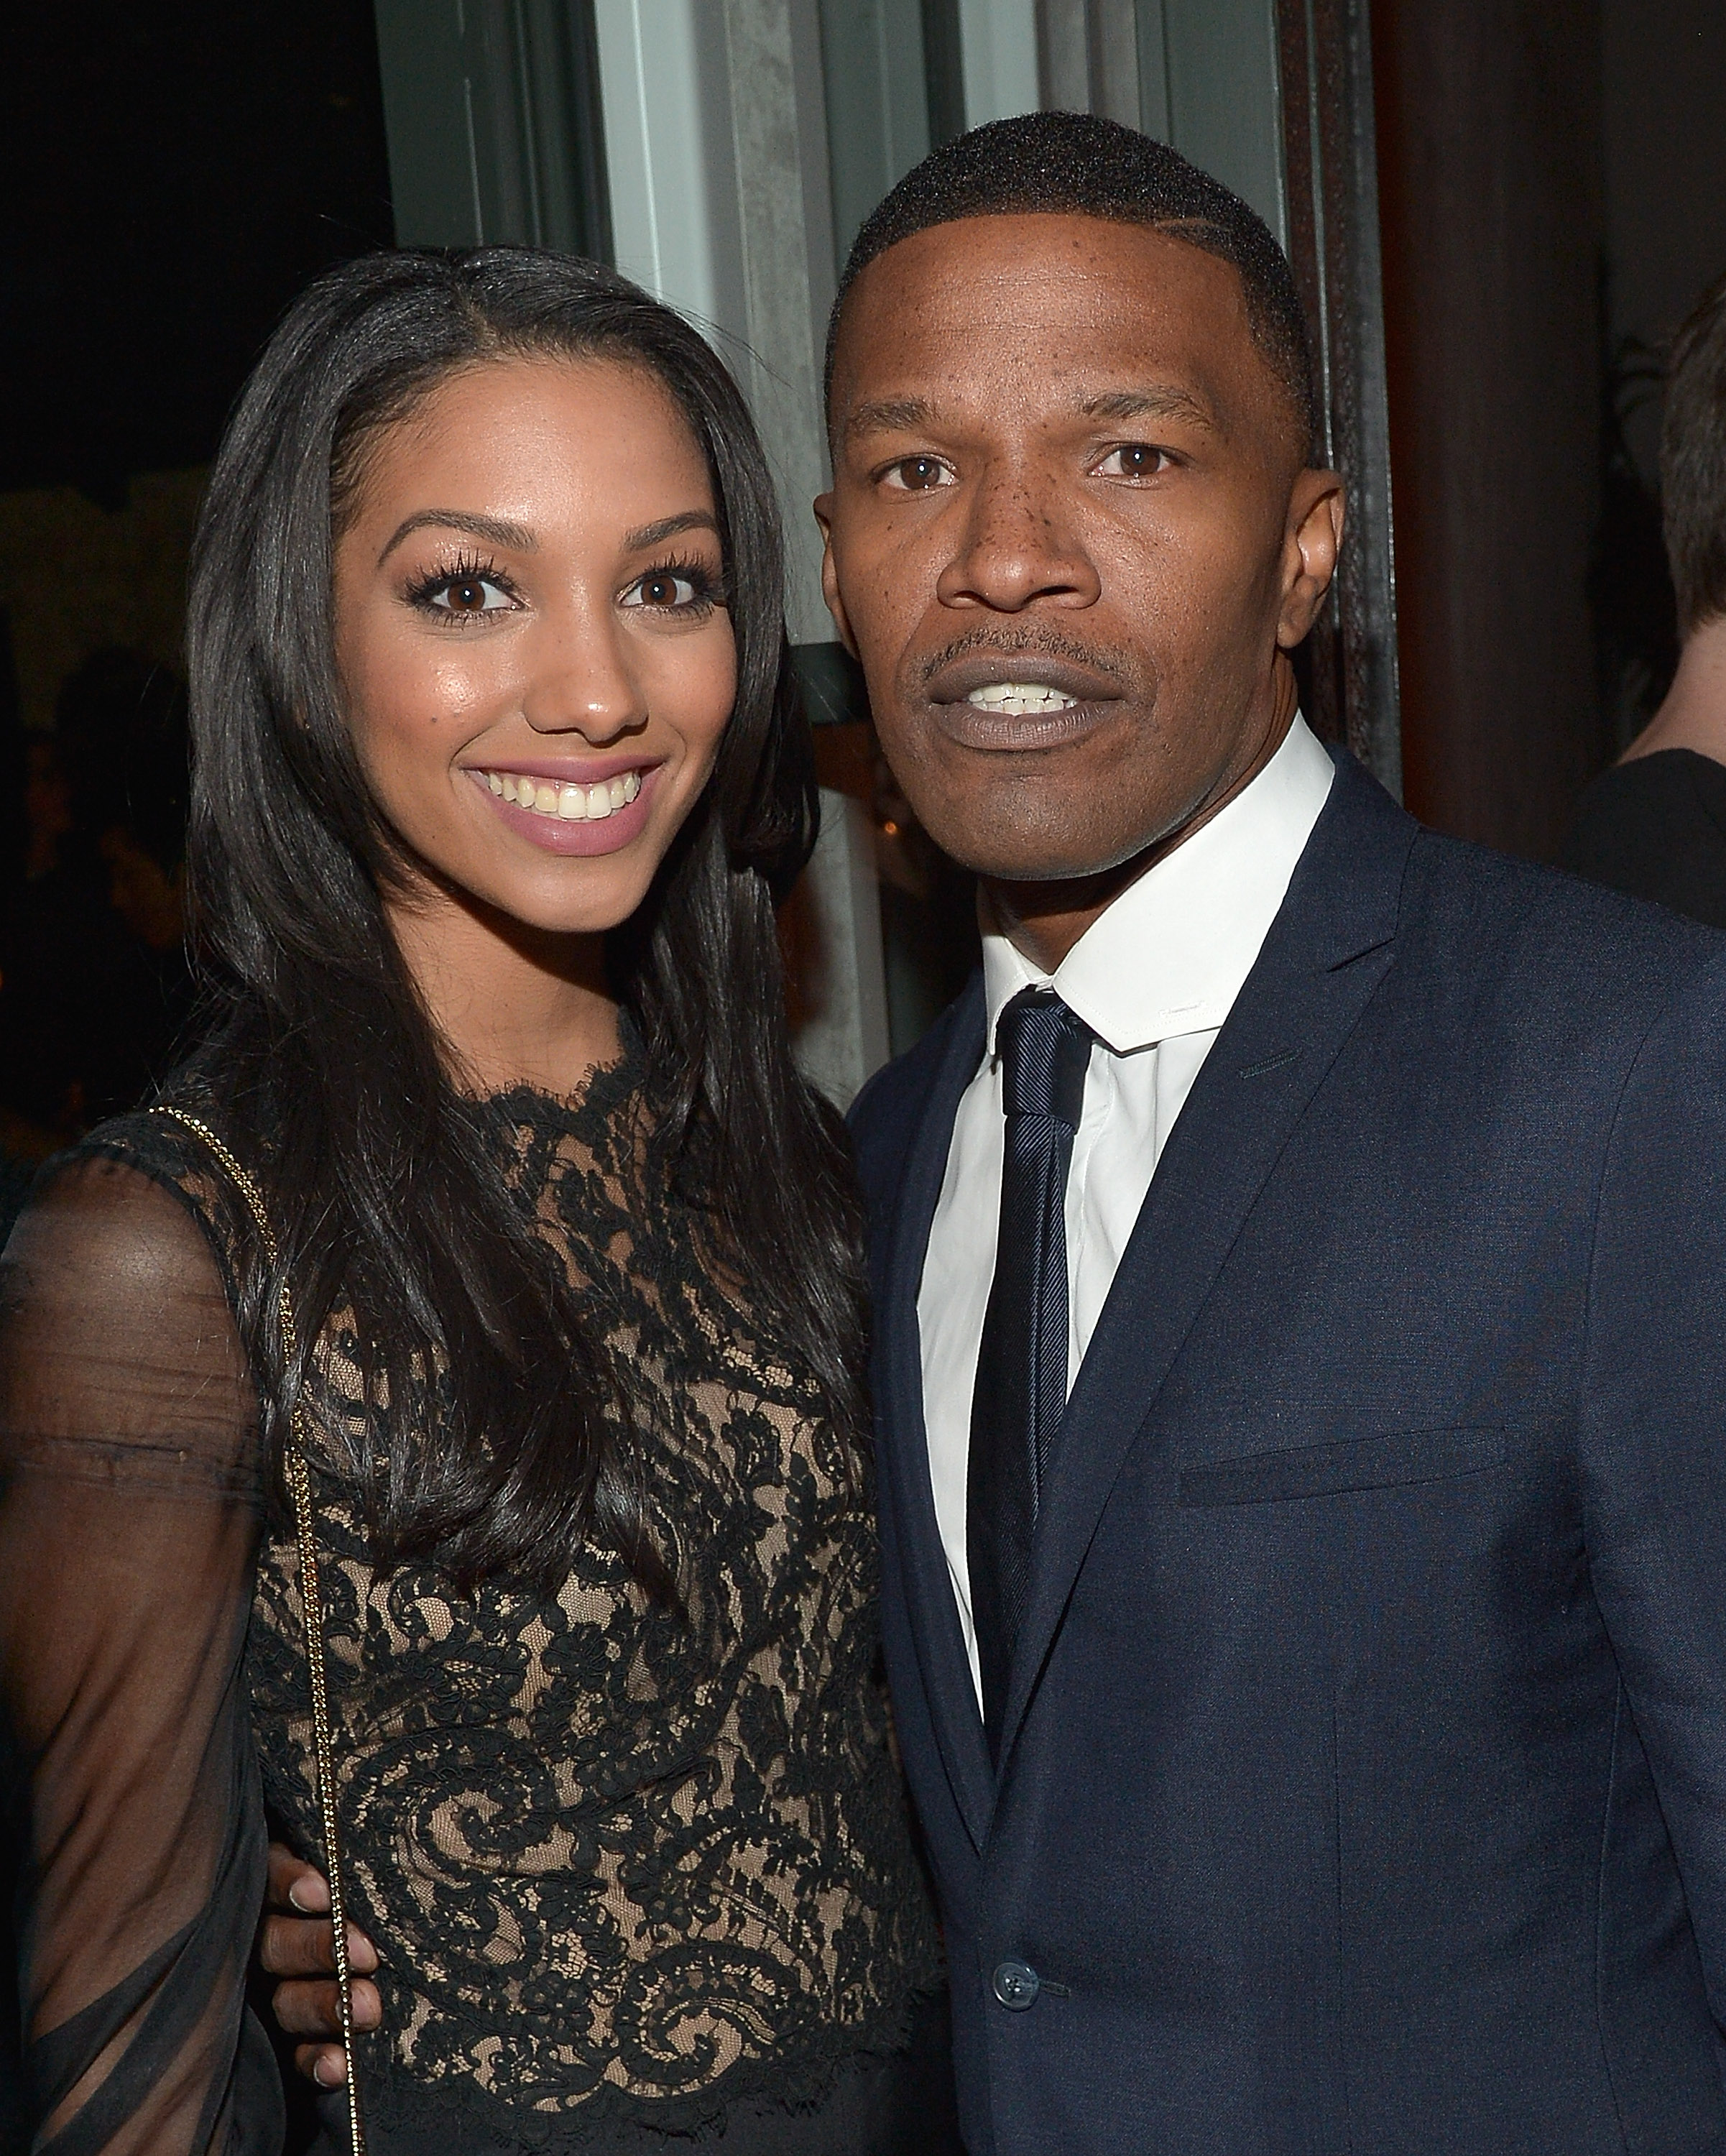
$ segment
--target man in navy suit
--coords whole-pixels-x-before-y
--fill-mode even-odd
[[[886,1638],[898,1727],[945,1910],[964,2129],[973,2155],[1573,2156],[1726,2149],[1726,945],[1673,919],[1422,832],[1344,754],[1326,755],[1298,718],[1290,656],[1326,595],[1342,516],[1339,481],[1309,463],[1314,429],[1299,311],[1281,253],[1243,206],[1158,146],[1093,119],[1046,114],[987,129],[939,151],[886,200],[853,251],[832,341],[828,593],[901,786],[935,839],[982,879],[983,978],[853,1111],[873,1223]]]
[[[938,151],[887,198],[853,250],[832,338],[828,593],[901,785],[934,837],[981,879],[983,975],[853,1112],[873,1224],[885,1637],[899,1732],[945,1912],[962,2116],[971,2156],[1698,2156],[1726,2143],[1726,943],[1666,915],[1426,834],[1298,716],[1291,656],[1326,597],[1342,523],[1340,482],[1318,468],[1304,331],[1286,262],[1250,211],[1166,150],[1099,120],[1045,114],[985,129]]]

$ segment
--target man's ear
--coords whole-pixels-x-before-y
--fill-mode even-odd
[[[1345,516],[1344,486],[1338,472],[1309,469],[1298,474],[1291,492],[1283,554],[1283,591],[1277,634],[1278,646],[1287,650],[1299,644],[1310,630],[1335,575]]]
[[[824,549],[822,569],[822,585],[824,600],[832,619],[841,644],[853,659],[859,658],[840,592],[833,552],[832,525],[834,495],[831,490],[815,498],[813,512],[822,535]]]

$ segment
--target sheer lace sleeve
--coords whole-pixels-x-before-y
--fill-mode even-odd
[[[175,1192],[118,1159],[86,1155],[62,1170],[23,1214],[0,1262],[0,1691],[30,1784],[20,1933],[26,2051],[36,2150],[66,2156],[191,2156],[280,2149],[280,2088],[266,2039],[243,2009],[243,1979],[262,1892],[264,1846],[261,1795],[250,1740],[242,1666],[260,1511],[254,1400],[220,1273],[200,1224]]]

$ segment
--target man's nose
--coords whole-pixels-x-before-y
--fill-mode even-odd
[[[985,475],[975,487],[959,547],[938,579],[937,597],[943,604],[1015,613],[1039,600],[1086,607],[1100,595],[1100,580],[1058,482],[1021,467]]]
[[[646,699],[626,634],[608,608],[582,605],[545,620],[535,647],[532,668],[521,699],[523,713],[534,731],[546,736],[576,734],[597,746],[641,726],[647,716]]]

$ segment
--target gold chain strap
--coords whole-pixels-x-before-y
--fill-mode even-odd
[[[352,2003],[352,1979],[348,1950],[331,1727],[325,1656],[324,1618],[316,1548],[315,1523],[303,1402],[296,1398],[291,1417],[292,1441],[285,1450],[284,1471],[294,1514],[312,1710],[318,1803],[329,1892],[341,2025],[346,2058],[351,2156],[365,2156],[366,2145],[358,2091]],[[201,1138],[228,1174],[247,1203],[273,1270],[279,1265],[279,1248],[257,1182],[218,1136],[195,1116],[169,1106],[154,1111],[175,1120]],[[290,1287],[284,1274],[279,1289],[279,1319],[285,1367],[292,1368],[299,1351]]]

